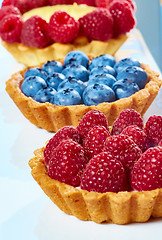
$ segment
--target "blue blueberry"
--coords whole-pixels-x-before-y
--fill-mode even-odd
[[[53,88],[57,90],[59,84],[67,78],[62,74],[60,73],[54,73],[48,77],[46,81],[48,86]]]
[[[53,61],[48,61],[42,66],[42,70],[46,72],[48,72],[46,73],[50,75],[53,74],[55,72],[61,73],[63,69],[63,64],[61,62],[52,60]]]
[[[89,106],[92,105],[98,105],[99,103],[106,102],[110,102],[115,101],[115,94],[113,90],[109,87],[103,84],[93,84],[95,85],[91,85],[86,88],[83,93],[83,98],[84,104]]]
[[[67,65],[66,69],[65,67],[63,71],[62,70],[62,74],[64,74],[67,78],[69,77],[73,77],[84,82],[88,81],[89,76],[89,72],[84,66],[80,65],[77,65],[73,64],[71,65]]]
[[[114,70],[115,68],[116,72],[118,72],[124,68],[128,67],[129,66],[134,66],[141,67],[141,65],[139,61],[135,59],[131,58],[124,58],[119,61],[114,65]]]
[[[87,82],[87,86],[93,85],[97,83],[100,84],[104,84],[110,87],[111,88],[112,86],[116,81],[115,77],[109,74],[104,74],[100,75],[96,75]]]
[[[81,97],[84,90],[86,87],[85,83],[81,82],[83,81],[77,80],[74,78],[69,77],[69,78],[60,83],[57,89],[58,91],[62,89],[72,88],[73,89],[77,91],[80,95]]]
[[[118,73],[116,79],[118,80],[126,78],[131,80],[131,81],[136,83],[139,87],[140,89],[144,88],[148,81],[148,77],[146,72],[141,68],[136,66],[132,66],[125,68],[119,72]]]
[[[136,92],[139,91],[139,88],[137,84],[128,79],[121,79],[114,83],[113,88],[114,91],[117,99],[125,98],[130,96]]]
[[[103,67],[99,66],[101,67],[97,67],[93,68],[91,72],[90,71],[89,79],[90,79],[96,75],[110,74],[111,75],[115,77],[116,77],[116,73],[114,69],[113,68],[109,66]]]
[[[54,104],[54,98],[56,91],[55,89],[51,88],[44,88],[46,89],[41,89],[37,92],[33,98],[35,101],[42,103],[49,102],[53,104]]]
[[[73,105],[77,105],[82,103],[82,99],[78,92],[76,90],[69,88],[65,89],[63,89],[59,91],[55,94],[55,104],[58,105],[66,105],[64,106]]]
[[[47,79],[48,75],[47,73],[40,68],[34,67],[35,68],[31,68],[25,72],[24,77],[25,80],[27,77],[34,76],[38,76],[44,79],[45,81]]]
[[[89,59],[86,54],[80,51],[72,51],[68,53],[65,57],[64,61],[64,65],[72,64],[81,65],[87,68],[88,67]]]
[[[34,97],[37,92],[42,89],[47,87],[47,85],[46,81],[42,78],[41,78],[38,76],[33,76],[29,77],[25,78],[25,79],[22,84],[21,87],[22,92],[28,97]]]
[[[102,67],[109,66],[114,67],[114,66],[116,62],[114,57],[110,55],[106,54],[105,54],[103,55],[102,55],[98,57],[93,58],[89,66],[90,71],[91,70],[96,67],[101,66],[101,67],[104,66]]]

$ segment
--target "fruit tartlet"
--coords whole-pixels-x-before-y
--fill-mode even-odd
[[[37,126],[47,130],[55,132],[62,127],[68,125],[72,125],[76,127],[86,112],[90,110],[95,109],[102,111],[107,117],[110,127],[118,116],[121,111],[128,108],[132,108],[139,112],[142,116],[146,111],[158,93],[161,85],[162,81],[159,77],[159,74],[151,70],[148,65],[143,64],[134,59],[128,58],[121,59],[120,61],[116,62],[113,56],[105,54],[90,60],[82,51],[72,51],[66,55],[65,59],[58,61],[49,61],[38,67],[25,68],[12,76],[6,83],[6,90],[12,99],[23,114],[29,121]]]
[[[97,223],[107,222],[119,224],[126,224],[132,222],[145,222],[149,220],[151,216],[157,218],[162,217],[162,147],[161,143],[162,137],[162,117],[154,115],[148,119],[144,128],[142,119],[139,113],[132,109],[125,109],[118,117],[111,129],[109,129],[107,118],[103,113],[97,110],[91,110],[84,116],[77,127],[70,126],[66,126],[60,129],[48,142],[45,147],[35,151],[35,157],[30,160],[31,173],[33,177],[47,195],[61,210],[82,220],[91,220]]]
[[[69,3],[73,3],[74,1],[43,1],[25,1],[27,0],[15,1],[13,0],[9,1],[4,1],[0,10],[0,36],[2,40],[2,44],[13,56],[17,61],[23,63],[28,66],[36,65],[53,59],[64,58],[67,53],[73,50],[80,50],[92,56],[98,56],[105,53],[114,55],[127,38],[127,34],[134,27],[136,22],[135,15],[135,8],[132,0],[113,1],[112,0],[108,2],[101,8],[99,3],[84,1],[78,2],[78,4],[68,5]],[[62,5],[58,4],[65,3]]]

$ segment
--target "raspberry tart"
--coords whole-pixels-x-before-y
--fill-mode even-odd
[[[145,222],[149,220],[151,216],[157,218],[162,217],[162,148],[159,144],[162,138],[162,117],[152,116],[144,128],[142,119],[139,113],[132,109],[126,109],[121,114],[117,120],[117,124],[123,127],[123,131],[128,127],[136,126],[141,132],[146,133],[146,142],[143,141],[144,151],[133,141],[134,137],[140,136],[138,131],[134,134],[126,132],[122,132],[117,135],[113,135],[113,132],[109,128],[106,116],[102,112],[95,110],[89,111],[82,119],[77,128],[69,126],[64,127],[57,132],[48,142],[46,146],[35,151],[35,157],[29,161],[32,176],[37,182],[48,197],[64,212],[86,221],[90,220],[98,223],[107,222],[119,224],[127,224],[133,222]],[[149,126],[151,122],[157,123],[157,133],[159,138],[155,145],[155,143]],[[128,116],[129,122],[125,121]],[[134,125],[136,120],[138,125]],[[115,131],[116,126],[113,126]]]
[[[68,1],[48,1],[53,6],[47,6],[47,1],[30,1],[28,3],[25,0],[21,1],[11,1],[11,3],[6,6],[5,1],[0,10],[0,36],[2,41],[2,45],[8,50],[17,61],[29,66],[36,65],[53,59],[64,58],[67,53],[73,50],[80,50],[89,55],[96,56],[107,53],[108,54],[114,55],[121,45],[125,42],[128,37],[127,33],[134,27],[136,23],[135,12],[129,2],[124,0],[115,2],[110,1],[109,5],[102,8],[95,6],[95,1],[91,2],[83,1],[70,5]],[[65,3],[60,6],[59,3]]]
[[[6,91],[26,118],[32,123],[41,128],[55,132],[63,126],[70,125],[77,126],[82,118],[89,110],[96,109],[102,111],[107,117],[109,125],[112,126],[114,122],[122,110],[129,108],[134,109],[143,116],[146,111],[149,107],[156,96],[162,83],[158,73],[150,69],[148,65],[140,63],[136,59],[126,58],[116,62],[115,58],[110,55],[105,54],[95,58],[90,58],[81,51],[72,51],[66,55],[65,59],[57,61],[49,61],[36,67],[28,67],[23,70],[16,73],[6,82]]]

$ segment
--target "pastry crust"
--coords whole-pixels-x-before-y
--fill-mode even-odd
[[[66,213],[74,216],[82,220],[89,220],[93,221],[97,223],[107,222],[119,224],[125,224],[133,222],[145,222],[149,220],[151,216],[158,218],[162,217],[162,189],[156,189],[151,191],[135,192],[117,192],[119,193],[108,192],[104,193],[90,192],[73,187],[64,183],[62,183],[51,178],[47,175],[46,166],[45,168],[43,153],[44,147],[35,151],[35,157],[30,160],[29,164],[31,168],[31,173],[33,177],[37,182],[45,193],[60,209]]]
[[[102,111],[107,117],[109,126],[112,126],[114,122],[119,115],[122,110],[127,109],[134,109],[138,112],[143,116],[157,95],[162,84],[162,81],[159,77],[158,73],[150,69],[149,65],[141,64],[142,68],[148,73],[149,80],[144,89],[140,90],[134,94],[129,97],[118,100],[111,103],[107,102],[101,103],[96,106],[77,105],[63,106],[58,106],[47,102],[45,103],[41,103],[34,101],[31,97],[27,97],[22,93],[21,89],[21,85],[23,81],[23,77],[25,72],[28,68],[27,68],[14,74],[6,83],[6,90],[9,95],[23,114],[30,122],[34,124],[38,127],[45,129],[52,132],[55,132],[62,127],[68,125],[72,125],[75,127],[77,126],[84,115],[90,110],[95,109]],[[62,62],[64,60],[59,60]]]
[[[95,57],[103,54],[107,54],[114,55],[124,42],[127,40],[128,36],[125,34],[126,35],[121,35],[115,38],[109,39],[109,40],[105,42],[94,40],[90,42],[88,42],[88,41],[85,37],[76,39],[74,43],[72,44],[68,44],[54,43],[44,48],[33,48],[25,46],[24,45],[19,43],[9,44],[3,41],[1,41],[1,43],[4,47],[15,59],[17,61],[27,66],[31,66],[38,65],[49,60],[49,61],[55,59],[64,58],[67,54],[68,52],[76,50],[79,50],[87,54],[87,55],[91,55]]]

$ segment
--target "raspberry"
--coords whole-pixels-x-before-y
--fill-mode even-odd
[[[110,2],[114,1],[112,0],[101,0],[103,1],[99,0],[96,0],[95,3],[97,7],[100,7],[105,8],[109,6]]]
[[[48,164],[49,161],[52,157],[54,150],[63,140],[70,139],[79,143],[81,143],[81,139],[79,135],[78,130],[72,126],[66,126],[59,129],[59,130],[49,141],[46,146],[44,150],[44,156],[46,164]]]
[[[95,3],[97,7],[109,8],[109,7],[111,3],[117,1],[115,0],[101,0],[103,1],[99,0],[96,0]],[[129,3],[129,4],[133,11],[137,10],[136,9],[136,4],[134,0],[120,0],[120,2],[124,2],[124,1],[128,3]]]
[[[48,0],[38,0],[40,1],[36,0],[28,0],[29,6],[30,9],[37,8],[45,6],[47,6],[49,2]]]
[[[162,148],[160,147],[154,147],[149,149],[144,153],[143,153],[141,157],[135,164],[131,172],[131,184],[133,189],[139,191],[147,191],[152,190],[158,188],[162,188]]]
[[[21,36],[21,42],[26,46],[40,48],[42,48],[48,45],[50,41],[48,34],[48,25],[46,21],[40,17],[36,15],[35,15],[26,20],[23,25]]]
[[[48,171],[48,175],[52,178],[70,185],[75,186],[73,187],[79,186],[80,182],[80,177],[82,173],[86,163],[84,156],[84,151],[82,146],[74,141],[70,139],[68,139],[63,141],[55,148],[52,159],[49,162]]]
[[[90,159],[94,156],[101,152],[102,152],[103,146],[106,139],[106,138],[110,136],[110,132],[103,126],[96,126],[91,129],[90,130],[87,135],[83,143],[83,145],[85,152],[85,153],[89,160]]]
[[[12,5],[12,0],[3,0],[2,4],[2,8],[4,6]]]
[[[103,126],[107,129],[109,128],[108,126],[108,122],[106,116],[100,111],[96,110],[92,110],[90,111],[85,114],[77,127],[77,131],[78,130],[80,135],[82,139],[85,139],[86,135],[88,134],[89,130],[95,126],[100,125],[98,126]]]
[[[162,147],[162,138],[161,140],[158,145],[158,146]]]
[[[22,14],[30,10],[30,7],[29,0],[11,0],[12,5],[13,5],[19,9]]]
[[[118,0],[117,2],[117,0],[113,2],[112,3],[109,8],[111,14],[112,14],[114,21],[114,36],[121,35],[119,34],[124,34],[130,31],[135,26],[136,22],[133,10],[130,8],[130,4],[126,1],[121,2],[121,1]]]
[[[136,11],[136,4],[134,0],[124,0],[129,3],[131,7],[134,12]]]
[[[75,2],[78,4],[85,4],[89,6],[95,6],[95,0],[76,0]]]
[[[56,12],[51,16],[49,24],[49,31],[52,39],[57,42],[64,43],[68,43],[72,41],[78,36],[79,30],[79,22],[72,17],[67,13],[65,11],[61,11],[61,10]]]
[[[49,5],[54,6],[52,5],[57,5],[70,4],[70,2],[69,4],[70,0],[48,0],[49,4]]]
[[[23,20],[21,16],[20,15],[10,14],[2,18],[2,20],[0,22],[0,36],[4,42],[11,43],[20,42],[20,36],[23,24]]]
[[[119,116],[114,123],[112,129],[111,134],[113,135],[117,135],[121,133],[124,128],[130,125],[136,125],[140,128],[143,129],[143,120],[140,114],[133,109],[125,109],[127,110],[123,110],[119,115]]]
[[[3,20],[1,19],[7,15],[12,14],[17,15],[21,15],[21,14],[18,8],[15,7],[11,5],[7,6],[5,6],[0,9],[0,21]]]
[[[125,191],[127,188],[127,180],[125,171],[122,165],[122,163],[117,160],[113,159],[113,157],[109,154],[105,152],[103,152],[93,157],[87,165],[85,169],[81,178],[81,188],[89,191],[102,192],[100,193],[107,192],[114,192]]]
[[[148,137],[153,144],[158,145],[158,144],[162,138],[162,116],[158,116],[154,115],[150,117],[149,118],[146,123],[146,125],[144,129],[144,130],[146,133]]]
[[[142,155],[142,151],[141,150],[135,143],[132,139],[125,135],[118,135],[116,136],[111,136],[107,138],[104,144],[103,151],[107,152],[107,153],[112,155],[114,159],[121,161],[128,175],[134,164],[140,157]]]
[[[148,148],[147,136],[145,132],[142,129],[135,125],[132,125],[128,126],[122,130],[124,131],[121,132],[121,134],[129,136],[139,147],[143,152]]]
[[[113,18],[110,13],[108,9],[100,8],[96,8],[96,9],[80,18],[79,20],[80,24],[80,32],[81,34],[86,36],[89,40],[95,39],[96,40],[106,41],[112,37],[113,33]]]

